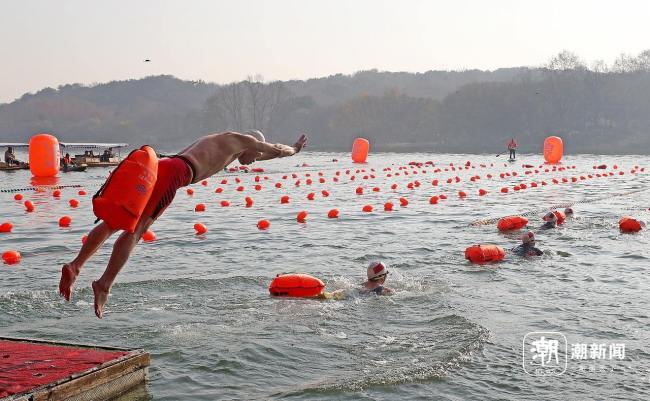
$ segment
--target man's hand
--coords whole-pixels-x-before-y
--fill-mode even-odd
[[[293,148],[295,149],[295,153],[296,153],[300,152],[302,148],[306,146],[307,138],[308,137],[304,134],[303,133],[295,143],[294,142]]]

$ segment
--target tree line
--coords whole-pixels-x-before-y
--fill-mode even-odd
[[[27,140],[34,132],[52,132],[67,141],[124,141],[134,144],[148,143],[173,150],[206,133],[228,130],[260,129],[273,141],[291,141],[300,132],[309,132],[311,149],[348,150],[354,137],[363,136],[370,140],[375,150],[413,150],[439,152],[499,152],[511,137],[517,138],[523,151],[538,152],[544,137],[556,134],[564,138],[568,152],[579,153],[650,153],[650,49],[635,56],[623,54],[609,66],[600,60],[587,64],[574,53],[563,51],[538,68],[509,68],[493,71],[430,71],[423,73],[396,73],[373,70],[302,81],[266,81],[260,76],[251,76],[240,82],[219,85],[198,81],[183,81],[168,75],[89,86],[76,84],[45,89],[0,106],[0,140],[11,142]]]

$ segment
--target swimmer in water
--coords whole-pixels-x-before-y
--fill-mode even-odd
[[[389,288],[384,286],[388,272],[388,271],[383,263],[378,261],[374,262],[371,262],[367,269],[367,274],[368,280],[362,284],[362,293],[369,294],[373,293],[377,295],[393,295],[394,291]],[[344,300],[348,295],[346,290],[342,289],[331,292],[323,292],[316,298],[325,299]]]
[[[544,230],[556,228],[557,224],[557,216],[552,212],[548,212],[542,219],[546,222],[538,229],[543,230]]]
[[[176,155],[159,161],[157,179],[150,198],[133,232],[124,231],[115,242],[108,264],[102,276],[92,283],[95,313],[98,318],[102,318],[104,305],[106,304],[110,290],[118,274],[126,263],[135,247],[145,232],[166,209],[172,202],[177,190],[182,187],[204,180],[219,172],[237,159],[242,166],[258,161],[291,156],[297,153],[305,146],[307,139],[303,133],[293,146],[266,143],[263,134],[255,130],[243,134],[234,132],[215,133],[200,138]],[[87,239],[74,259],[62,267],[58,293],[69,302],[74,284],[84,264],[102,245],[108,238],[118,231],[103,221],[89,233]]]
[[[383,263],[379,261],[375,261],[370,263],[367,269],[367,274],[368,280],[363,283],[364,290],[368,292],[374,293],[378,295],[392,295],[394,291],[389,288],[384,286],[387,276],[389,272],[388,271]]]
[[[564,212],[567,218],[570,217],[574,217],[574,212],[572,208],[570,207],[566,207],[568,208],[565,208]]]
[[[535,237],[533,232],[529,231],[528,233],[523,234],[521,238],[522,244],[512,249],[512,252],[517,255],[524,257],[533,256],[540,256],[544,253],[539,249],[535,247]]]

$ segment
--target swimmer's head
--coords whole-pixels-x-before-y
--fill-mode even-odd
[[[525,244],[534,244],[535,242],[535,236],[533,232],[531,231],[529,231],[521,236],[522,243]]]
[[[261,142],[265,142],[265,138],[263,134],[260,130],[249,130],[245,132],[242,134],[250,136],[256,139]]]
[[[565,215],[570,216],[568,215],[573,215],[574,213],[573,209],[569,207],[566,207],[564,211]]]
[[[367,274],[368,280],[373,281],[379,281],[386,278],[388,271],[383,263],[379,261],[374,261],[369,264],[367,270]]]
[[[543,218],[544,221],[549,222],[556,223],[557,221],[557,216],[552,212],[548,212]]]

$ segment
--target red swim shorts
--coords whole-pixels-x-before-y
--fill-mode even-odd
[[[193,170],[186,160],[181,157],[162,158],[158,164],[158,173],[156,182],[151,196],[143,212],[143,216],[149,216],[156,220],[162,213],[172,202],[178,189],[190,184],[193,177]]]

